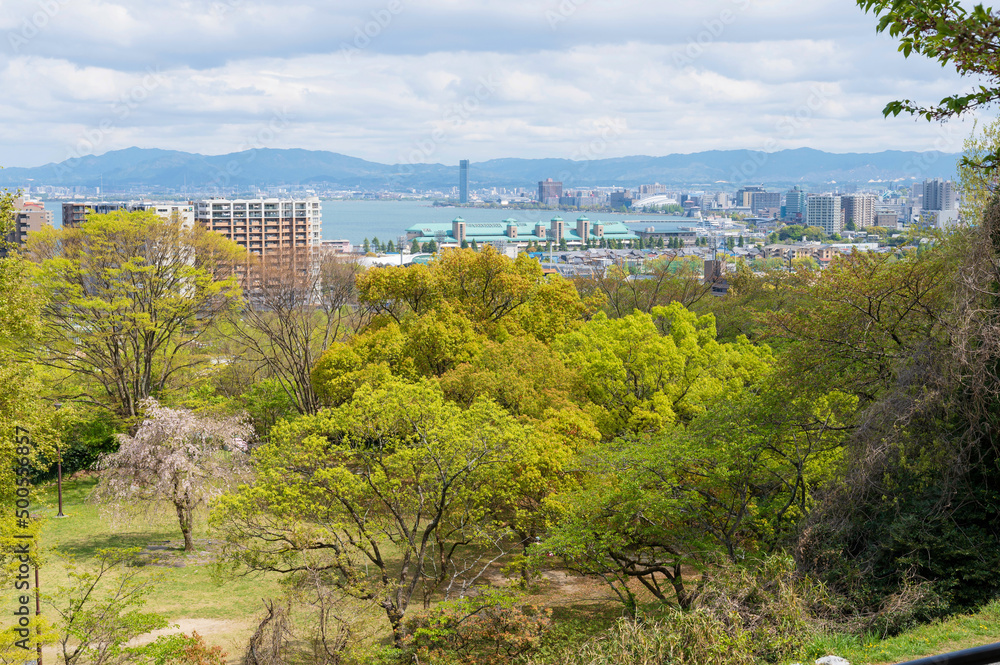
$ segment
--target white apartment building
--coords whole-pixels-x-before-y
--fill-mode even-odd
[[[841,197],[828,194],[809,196],[807,200],[807,219],[809,225],[822,227],[827,235],[831,235],[842,231]]]
[[[195,219],[209,229],[224,235],[252,253],[262,256],[297,253],[320,245],[322,217],[320,200],[317,196],[301,199],[260,198],[256,199],[228,199],[216,198],[197,201],[195,205]]]

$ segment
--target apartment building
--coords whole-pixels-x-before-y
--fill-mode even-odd
[[[53,215],[51,211],[45,210],[43,203],[20,197],[14,200],[14,208],[11,228],[5,239],[7,243],[22,246],[26,243],[29,235],[41,230],[44,225],[53,225]],[[0,257],[7,255],[7,249],[0,242]]]
[[[63,218],[63,227],[71,228],[84,222],[87,214],[107,214],[114,211],[123,210],[130,212],[150,210],[165,218],[170,218],[176,214],[183,221],[186,228],[190,228],[194,223],[194,203],[159,203],[144,201],[120,202],[103,202],[68,202],[62,204]]]
[[[856,228],[863,228],[870,227],[875,225],[875,217],[876,203],[880,200],[873,194],[854,194],[842,196],[842,207],[844,211],[844,217],[847,222],[853,221]]]
[[[824,232],[829,235],[843,231],[843,216],[841,206],[841,196],[826,195],[812,195],[808,197],[806,218],[809,225],[822,227]]]
[[[265,267],[286,269],[290,268],[304,269],[308,263],[312,250],[320,248],[322,213],[318,196],[301,199],[259,198],[255,199],[231,199],[215,198],[195,202],[195,220],[209,229],[223,235],[261,258]]]

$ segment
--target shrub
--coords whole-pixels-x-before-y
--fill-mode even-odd
[[[481,589],[476,597],[442,603],[433,609],[408,621],[408,635],[404,659],[409,662],[474,665],[501,665],[536,650],[550,625],[550,613],[548,609],[520,603],[518,597],[504,590]]]

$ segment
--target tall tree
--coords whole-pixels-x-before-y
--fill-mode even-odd
[[[80,227],[44,230],[32,236],[28,253],[37,264],[36,278],[44,294],[43,319],[35,361],[41,365],[69,373],[80,379],[72,389],[60,388],[61,397],[106,408],[133,420],[139,413],[139,402],[162,391],[178,373],[208,361],[198,349],[203,337],[221,315],[236,306],[239,289],[233,266],[246,263],[244,249],[197,224],[189,228],[179,218],[165,219],[152,212],[115,212],[104,215],[90,215]]]

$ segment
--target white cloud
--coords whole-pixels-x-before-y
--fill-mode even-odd
[[[966,124],[952,125],[946,148],[939,127],[905,118],[882,119],[881,108],[890,100],[908,96],[928,103],[971,85],[931,62],[901,58],[892,39],[874,34],[875,19],[842,0],[718,0],[657,3],[635,0],[342,0],[332,9],[322,2],[258,0],[5,0],[0,10],[0,85],[9,94],[0,103],[0,165],[31,165],[60,160],[90,143],[94,153],[136,145],[210,153],[234,152],[255,141],[262,147],[299,147],[331,150],[378,161],[485,159],[504,156],[574,157],[613,124],[620,129],[602,139],[602,156],[698,151],[706,149],[812,147],[840,152],[890,149],[959,149]],[[288,119],[279,131],[265,131],[277,113]]]

